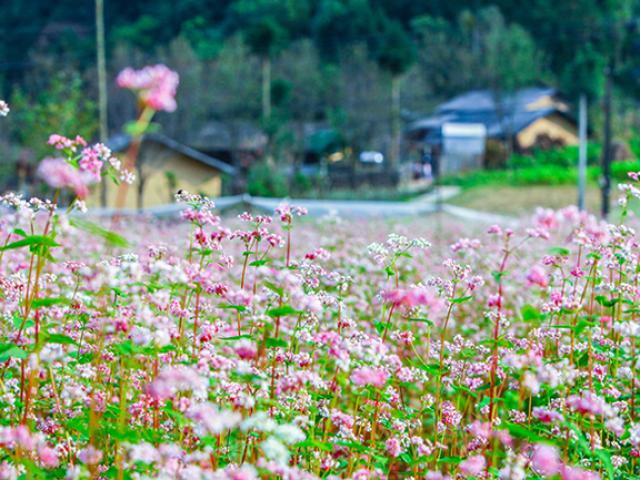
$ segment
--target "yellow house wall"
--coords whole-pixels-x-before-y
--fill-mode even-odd
[[[552,138],[561,140],[566,145],[575,145],[579,142],[576,127],[560,115],[549,115],[548,117],[540,118],[534,122],[517,134],[517,141],[521,148],[530,148],[535,142],[538,136],[544,134],[548,135]]]
[[[172,203],[174,193],[180,189],[193,193],[201,193],[211,197],[220,196],[222,189],[222,179],[219,171],[174,151],[169,150],[158,144],[145,144],[140,164],[145,181],[143,192],[143,208]],[[127,190],[125,208],[137,208],[138,204],[139,172],[136,170],[136,180]],[[118,187],[108,179],[104,180],[107,186],[107,206],[115,207],[117,192]],[[100,206],[100,197],[99,188],[94,187],[87,201],[88,207],[95,207]],[[172,172],[175,178],[175,187],[170,186],[165,172]]]

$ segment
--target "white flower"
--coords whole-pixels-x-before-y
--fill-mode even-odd
[[[297,443],[303,441],[306,437],[304,433],[300,428],[295,425],[291,424],[285,425],[280,425],[275,429],[274,434],[283,441],[288,444],[292,444]]]
[[[281,465],[286,465],[289,460],[289,452],[286,446],[273,436],[271,436],[261,444],[262,449],[265,455],[268,459],[272,460]]]
[[[195,427],[198,434],[202,435],[207,433],[216,435],[221,433],[226,430],[235,428],[239,423],[242,417],[239,413],[231,411],[219,411],[217,407],[209,402],[197,404],[189,408],[186,415],[196,423]]]
[[[158,452],[154,446],[146,442],[144,442],[139,444],[131,446],[129,452],[130,459],[134,462],[141,462],[147,464],[159,461],[160,460],[160,456]]]

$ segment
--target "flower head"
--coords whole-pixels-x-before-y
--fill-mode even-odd
[[[88,195],[88,189],[86,181],[81,172],[77,170],[61,158],[45,158],[40,164],[37,170],[37,175],[50,186],[57,189],[69,188],[74,191],[78,198],[83,199]]]
[[[147,66],[139,70],[135,70],[131,68],[127,68],[120,72],[117,78],[117,83],[119,87],[129,89],[135,91],[143,104],[157,111],[166,111],[171,112],[175,110],[177,105],[175,99],[177,87],[179,83],[179,75],[164,65],[159,64],[152,66]]]

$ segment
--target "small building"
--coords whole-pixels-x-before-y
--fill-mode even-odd
[[[252,164],[263,157],[268,144],[268,138],[265,132],[252,122],[241,120],[232,120],[225,122],[212,120],[205,123],[199,128],[190,133],[186,140],[188,144],[199,151],[223,161],[228,165],[232,165],[242,172],[246,172]]]
[[[124,208],[142,208],[173,203],[176,191],[183,190],[196,194],[202,194],[212,198],[223,194],[223,183],[232,181],[236,175],[237,169],[224,162],[158,133],[148,133],[143,136],[136,164],[134,183],[128,187]],[[109,148],[125,163],[126,154],[131,144],[131,136],[122,134],[112,137],[108,143]],[[106,207],[115,207],[118,187],[106,178],[103,182],[106,189]],[[88,206],[95,207],[101,206],[101,186],[97,185],[92,190],[87,202]]]
[[[546,87],[532,87],[519,90],[513,94],[499,98],[489,90],[475,90],[460,95],[438,106],[433,115],[413,122],[408,126],[406,137],[414,147],[440,150],[441,146],[443,126],[447,124],[481,124],[485,126],[487,142],[504,145],[511,141],[510,149],[519,152],[526,152],[539,147],[552,146],[574,145],[578,143],[578,131],[576,121],[569,115],[569,106],[555,89]],[[495,151],[488,143],[488,151]]]

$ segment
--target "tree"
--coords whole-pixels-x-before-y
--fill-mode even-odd
[[[54,154],[47,141],[52,132],[73,138],[78,134],[89,141],[95,138],[98,132],[97,111],[96,103],[86,95],[82,80],[76,75],[72,75],[61,73],[51,79],[47,87],[36,95],[29,95],[19,90],[15,91],[11,99],[12,111],[12,133],[15,139],[21,144],[27,146],[33,160],[38,161],[46,156]]]
[[[377,62],[381,68],[390,75],[391,117],[391,145],[389,158],[391,167],[397,167],[400,154],[400,137],[401,131],[400,120],[400,82],[402,75],[406,73],[414,62],[416,57],[414,42],[399,22],[387,21],[379,39],[375,54]]]
[[[486,82],[493,94],[496,112],[505,132],[506,159],[510,156],[513,145],[512,130],[514,112],[512,109],[515,102],[509,101],[515,94],[518,89],[541,81],[544,74],[542,67],[541,56],[531,36],[519,24],[507,24],[498,9],[493,6],[478,12],[479,27],[485,31],[481,33],[482,43],[481,54],[483,59],[484,77]]]

